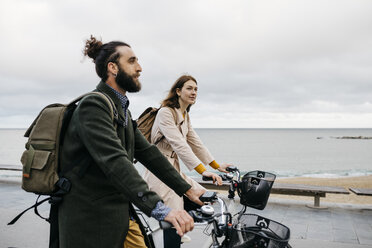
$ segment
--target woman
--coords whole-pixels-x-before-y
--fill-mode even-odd
[[[167,97],[162,101],[160,110],[158,112],[152,128],[151,137],[151,143],[157,143],[158,149],[162,152],[181,175],[192,187],[205,189],[203,187],[180,171],[179,158],[181,159],[189,170],[195,170],[200,174],[204,176],[211,177],[218,185],[222,185],[221,177],[214,173],[207,171],[203,164],[208,164],[213,168],[222,172],[226,172],[226,168],[231,164],[223,164],[219,165],[214,159],[208,150],[202,143],[200,139],[192,127],[188,113],[192,105],[195,103],[197,95],[197,81],[192,76],[184,75],[177,79],[171,88]],[[148,184],[151,190],[156,192],[164,201],[166,205],[173,209],[184,209],[184,199],[176,194],[149,171],[145,169],[144,178]],[[180,247],[180,237],[174,232],[174,228],[164,232],[164,247]]]

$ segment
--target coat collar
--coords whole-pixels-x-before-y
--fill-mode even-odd
[[[113,101],[115,105],[118,110],[119,115],[123,118],[124,118],[124,115],[123,108],[122,108],[120,100],[108,85],[103,81],[102,81],[97,85],[96,90],[102,92],[109,96]]]
[[[188,114],[189,113],[185,112],[185,117],[184,119],[183,114],[180,109],[181,108],[174,108],[176,115],[176,121],[177,125],[182,125],[185,120],[186,122],[186,118],[188,118]]]

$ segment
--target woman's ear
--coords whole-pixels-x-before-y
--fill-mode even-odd
[[[181,89],[180,88],[176,88],[176,92],[177,96],[180,96],[181,94]]]

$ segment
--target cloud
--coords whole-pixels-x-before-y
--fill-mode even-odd
[[[144,88],[140,94],[130,94],[132,114],[137,117],[147,106],[157,106],[177,77],[186,72],[198,78],[199,94],[197,103],[192,109],[193,126],[214,127],[247,127],[306,126],[311,122],[316,127],[371,127],[372,71],[372,32],[372,2],[367,0],[289,1],[230,1],[214,0],[200,1],[194,0],[182,2],[167,0],[121,1],[117,0],[99,1],[49,1],[5,0],[0,3],[0,31],[2,35],[0,50],[0,127],[19,126],[27,127],[43,106],[53,102],[67,102],[78,95],[93,89],[99,81],[91,61],[83,58],[82,52],[84,41],[91,34],[102,37],[103,41],[122,40],[130,44],[138,57],[143,69],[141,80]]]

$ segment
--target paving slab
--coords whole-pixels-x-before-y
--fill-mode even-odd
[[[329,204],[326,210],[313,209],[306,207],[306,202],[291,200],[284,200],[270,199],[267,207],[263,210],[247,209],[247,212],[260,215],[276,221],[288,226],[291,230],[291,237],[290,244],[296,248],[311,248],[315,247],[320,248],[372,248],[372,206],[366,205],[338,204]],[[2,196],[0,202],[0,248],[6,248],[15,247],[19,248],[38,247],[36,248],[48,247],[49,231],[49,224],[35,215],[32,210],[28,212],[12,226],[7,226],[7,223],[20,212],[34,203],[37,197],[33,194],[25,192],[20,188],[20,184],[0,182],[0,195]],[[183,248],[200,248],[211,238],[204,233],[204,227],[196,227],[193,232],[188,234],[192,239],[190,243],[183,244]],[[46,204],[40,208],[41,214],[47,215],[49,206]],[[238,212],[241,208],[236,199],[231,209],[235,208],[234,213]]]
[[[347,243],[351,243],[358,244],[358,238],[356,234],[353,230],[333,229],[332,231],[333,233],[334,241],[336,242]]]

